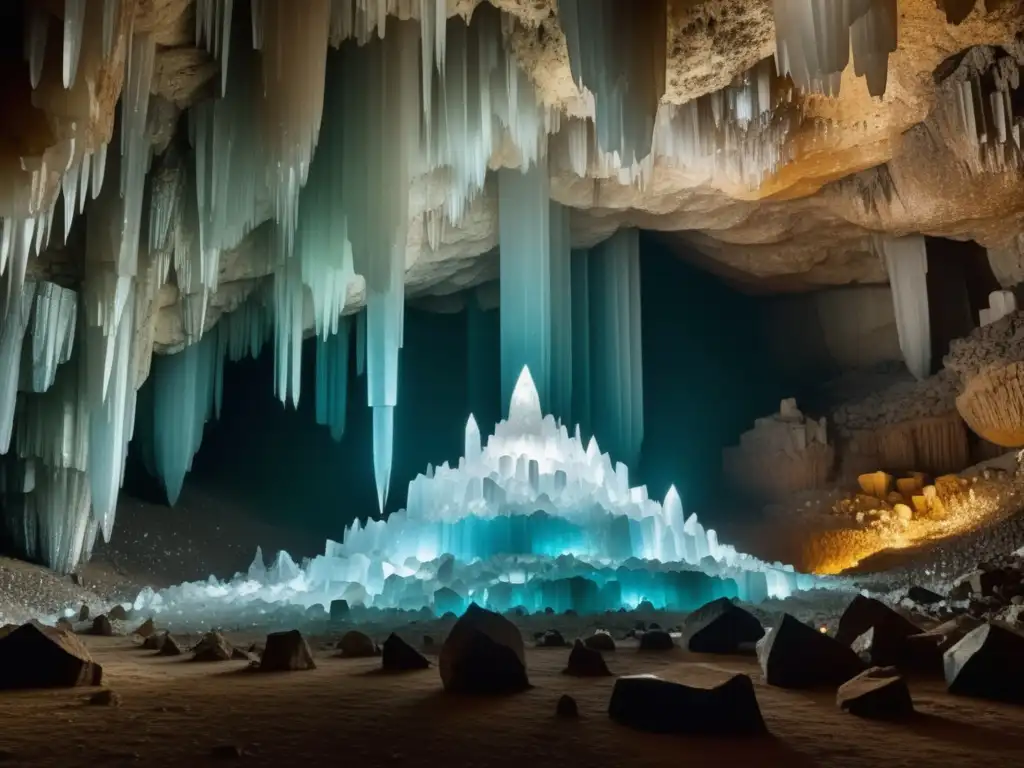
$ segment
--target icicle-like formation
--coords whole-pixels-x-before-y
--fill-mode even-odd
[[[501,169],[498,174],[500,266],[501,360],[501,389],[503,402],[509,402],[520,371],[526,366],[532,371],[543,400],[550,402],[552,374],[551,361],[552,318],[551,265],[552,237],[550,223],[551,210],[548,169],[542,165],[534,165],[524,173],[514,169]]]
[[[122,10],[121,5],[123,0],[103,0],[102,38],[103,54],[104,58],[109,58],[112,54],[114,45],[118,19]]]
[[[670,165],[691,171],[722,175],[728,180],[754,188],[759,187],[767,175],[772,175],[791,160],[787,139],[803,122],[802,106],[794,101],[790,79],[777,77],[772,59],[765,59],[737,78],[727,87],[681,105],[664,105],[659,112],[655,141],[655,153]]]
[[[19,384],[23,342],[29,323],[37,284],[25,281],[19,289],[8,291],[6,298],[0,294],[0,301],[4,304],[0,322],[0,454],[6,454],[10,446]]]
[[[283,406],[290,402],[298,408],[301,391],[302,346],[305,323],[305,287],[302,281],[301,269],[297,259],[289,259],[275,271],[273,282],[274,340],[275,391]]]
[[[900,347],[909,370],[918,379],[924,379],[931,374],[931,337],[927,280],[927,254],[925,240],[920,234],[899,238],[884,238],[881,243],[886,269],[889,275]]]
[[[474,417],[468,419],[464,436],[465,456],[454,466],[429,467],[409,484],[407,507],[380,521],[356,521],[345,532],[342,543],[328,541],[323,555],[300,567],[283,552],[269,569],[259,551],[248,573],[226,583],[213,579],[140,594],[134,605],[138,611],[158,610],[194,623],[215,617],[242,625],[281,608],[302,607],[343,597],[353,605],[414,609],[427,606],[437,614],[464,610],[471,600],[500,612],[523,606],[532,611],[572,609],[582,614],[612,611],[647,600],[656,607],[686,612],[721,596],[755,603],[824,585],[815,577],[795,573],[791,566],[765,563],[719,542],[716,532],[701,525],[694,514],[686,519],[678,493],[670,486],[663,504],[651,499],[645,486],[631,487],[628,468],[602,452],[594,439],[586,443],[541,410],[541,400],[526,369],[514,389],[508,420],[499,423],[484,445]]]
[[[316,359],[316,423],[329,427],[331,437],[336,441],[341,441],[345,431],[348,396],[349,338],[350,337],[349,318],[343,317],[336,332],[318,341]]]
[[[572,337],[575,331],[572,321],[570,210],[552,200],[550,204],[550,284],[551,306],[551,392],[552,402],[551,413],[563,423],[571,424],[575,418],[571,412],[573,385]]]
[[[423,0],[332,0],[330,34],[331,44],[337,48],[344,40],[353,38],[361,45],[370,41],[374,35],[384,39],[386,35],[387,18],[391,16],[399,20],[409,20],[419,15],[422,19]],[[446,1],[438,4],[446,6]]]
[[[124,90],[121,97],[121,163],[120,192],[123,203],[120,252],[117,264],[117,275],[135,276],[137,266],[146,176],[150,165],[151,151],[147,129],[148,108],[155,56],[155,44],[150,34],[134,34],[131,40],[130,52],[127,59]]]
[[[8,307],[12,306],[11,297],[22,291],[29,257],[35,250],[37,229],[44,228],[49,219],[43,216],[24,218],[4,219],[0,241],[0,274],[7,274],[6,286],[0,289],[0,323],[4,322]],[[5,295],[8,300],[5,304],[2,300]]]
[[[44,393],[52,386],[59,366],[69,361],[74,347],[78,304],[76,292],[49,282],[40,282],[36,288],[28,336],[23,346],[20,390],[28,392]]]
[[[423,96],[426,129],[422,161],[427,171],[445,168],[448,172],[444,211],[447,220],[457,225],[484,186],[490,158],[506,132],[519,150],[520,167],[524,169],[539,161],[545,152],[547,133],[555,119],[539,104],[534,86],[503,45],[501,12],[485,2],[475,9],[469,27],[459,17],[447,21],[444,46],[447,52],[444,67],[432,67],[424,72],[424,84],[430,86]]]
[[[220,248],[202,248],[201,230],[198,207],[195,193],[197,185],[188,174],[181,190],[182,197],[177,201],[177,218],[173,233],[173,263],[179,291],[182,296],[183,325],[187,344],[194,343],[202,337],[205,327],[209,296],[217,290],[220,260]]]
[[[789,75],[800,90],[834,96],[839,94],[842,73],[848,65],[851,46],[853,50],[855,74],[865,77],[871,96],[883,96],[886,88],[888,57],[897,47],[897,0],[773,0],[776,29],[776,62],[779,73]]]
[[[234,0],[197,0],[195,12],[196,22],[196,45],[205,45],[208,52],[218,60],[220,66],[221,84],[221,97],[226,94],[231,38]]]
[[[365,356],[369,405],[374,409],[374,458],[380,508],[383,512],[390,479],[393,443],[393,410],[398,398],[398,361],[404,314],[404,281],[408,237],[409,197],[415,157],[420,148],[421,101],[420,92],[419,28],[416,23],[401,21],[392,24],[386,37],[360,47],[347,42],[329,64],[328,88],[339,89],[340,98],[333,93],[329,100],[332,109],[331,124],[344,125],[343,180],[342,193],[355,270],[365,278],[367,295]]]
[[[186,473],[190,470],[193,458],[201,444],[205,424],[213,417],[216,387],[223,382],[219,371],[223,363],[215,334],[211,334],[177,354],[158,356],[153,365],[153,421],[154,456],[157,473],[166,490],[169,503],[173,506],[178,499]]]
[[[70,89],[74,84],[76,77],[84,32],[86,8],[89,0],[65,0],[64,9],[63,40],[63,84],[66,89]]]
[[[603,151],[617,153],[623,167],[642,161],[650,154],[656,115],[666,84],[667,0],[634,0],[626,4],[615,0],[558,0],[558,15],[567,40],[570,65],[574,82],[594,94],[597,141]]]
[[[324,100],[326,60],[330,27],[331,0],[307,0],[301,4],[274,2],[265,2],[260,5],[263,35],[262,46],[263,99],[261,107],[266,166],[271,185],[284,258],[289,257],[296,224],[299,192],[305,183],[320,131]]]
[[[40,81],[44,64],[50,15],[45,10],[35,4],[26,9],[27,16],[26,25],[26,37],[24,45],[25,58],[29,65],[31,87],[35,89]]]
[[[570,265],[571,286],[570,291],[571,304],[572,350],[572,393],[571,408],[573,420],[587,437],[593,434],[593,413],[591,393],[591,331],[589,261],[591,254],[587,251],[572,251]]]

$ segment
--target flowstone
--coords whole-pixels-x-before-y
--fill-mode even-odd
[[[456,467],[429,468],[409,484],[407,508],[379,521],[355,522],[347,529],[342,543],[328,541],[325,554],[299,566],[283,551],[268,570],[259,551],[248,573],[227,582],[197,582],[139,595],[135,608],[154,614],[166,613],[186,621],[207,618],[265,621],[271,611],[297,610],[343,598],[352,607],[463,612],[472,601],[499,612],[514,609],[597,612],[648,602],[657,608],[687,611],[720,597],[756,602],[816,586],[817,580],[778,563],[770,565],[720,543],[714,530],[706,530],[693,515],[686,519],[678,493],[671,487],[663,504],[649,498],[646,486],[630,487],[627,466],[613,463],[592,437],[585,445],[578,426],[573,434],[543,410],[528,368],[524,368],[512,395],[508,419],[500,422],[484,445],[474,418],[466,426],[465,454]]]

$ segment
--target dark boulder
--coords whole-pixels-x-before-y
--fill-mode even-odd
[[[1024,703],[1024,636],[1006,627],[995,624],[985,624],[973,630],[944,654],[945,679],[950,693],[1013,703]]]
[[[878,635],[885,638],[884,643],[895,642],[902,638],[921,633],[922,629],[883,603],[875,599],[857,595],[848,606],[840,619],[835,639],[841,644],[847,646],[870,629],[875,628]]]
[[[810,627],[788,614],[784,614],[777,627],[768,632],[757,646],[758,659],[766,681],[770,685],[786,688],[812,688],[822,686],[837,686],[851,679],[864,670],[865,666],[854,651],[828,636]]]
[[[583,640],[584,645],[592,649],[603,652],[611,652],[616,650],[616,644],[611,634],[604,631],[598,631]]]
[[[883,668],[876,667],[867,670],[848,681],[839,687],[836,699],[838,707],[857,716],[871,719],[894,720],[908,717],[914,713],[914,708],[910,693],[905,681],[894,667]]]
[[[309,646],[302,634],[297,630],[271,633],[267,635],[264,651],[258,667],[260,671],[271,672],[298,671],[311,670],[316,668]]]
[[[132,634],[142,638],[146,638],[152,635],[156,632],[156,628],[152,618],[148,618],[140,625],[136,628]]]
[[[374,657],[380,655],[379,649],[370,637],[364,633],[356,630],[351,630],[341,637],[336,647],[341,651],[341,656],[348,658],[359,658]]]
[[[381,666],[384,671],[395,672],[416,671],[429,668],[430,662],[418,651],[411,646],[397,634],[393,633],[383,642]]]
[[[668,632],[661,630],[649,630],[639,635],[639,651],[666,651],[674,649],[676,647],[672,637]]]
[[[946,598],[943,596],[929,589],[918,586],[912,586],[908,591],[907,597],[913,602],[919,605],[933,605],[942,601]]]
[[[764,636],[764,629],[758,619],[726,598],[721,598],[706,604],[687,616],[683,624],[683,633],[686,638],[686,647],[692,652],[714,654],[728,654],[737,652],[744,645],[754,644]]]
[[[193,660],[199,662],[215,662],[232,660],[233,648],[219,632],[212,631],[205,634],[193,648]]]
[[[568,695],[562,695],[559,699],[556,706],[556,715],[561,718],[570,719],[578,718],[579,714],[577,702],[574,698]]]
[[[582,677],[597,677],[610,676],[611,674],[600,652],[584,645],[582,641],[577,639],[569,655],[567,666],[563,673],[571,676]]]
[[[165,634],[158,650],[157,655],[167,657],[179,656],[183,654],[183,650],[181,646],[175,638],[169,634]]]
[[[331,622],[343,622],[348,619],[350,612],[350,607],[346,599],[336,599],[331,601],[329,611],[329,618]]]
[[[567,647],[568,644],[562,634],[556,630],[545,630],[537,639],[537,647],[546,648],[560,648]]]
[[[141,648],[144,650],[149,650],[160,651],[169,634],[165,631],[161,630],[155,632],[144,638]]]
[[[647,732],[692,735],[746,736],[765,734],[767,730],[760,711],[751,679],[747,675],[737,674],[713,688],[698,688],[646,675],[621,677],[616,680],[609,706],[609,717],[623,725]]]
[[[512,693],[529,688],[522,635],[513,623],[501,615],[481,608],[473,602],[452,628],[442,647],[439,658],[439,669],[444,689],[449,692],[489,694]]]
[[[0,690],[86,686],[101,685],[103,672],[102,667],[94,662],[88,650],[75,635],[30,621],[0,639]]]
[[[94,618],[89,634],[96,636],[110,637],[114,634],[112,625],[110,619],[105,615],[101,615]]]
[[[116,604],[107,612],[107,616],[113,621],[124,621],[128,618],[126,609],[121,604]]]

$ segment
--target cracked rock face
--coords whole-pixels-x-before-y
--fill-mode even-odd
[[[785,152],[792,160],[754,189],[723,167],[680,168],[657,154],[646,184],[629,184],[595,168],[583,179],[557,167],[552,170],[552,197],[573,208],[573,244],[588,247],[628,224],[662,233],[662,241],[681,257],[757,291],[805,290],[855,283],[884,283],[887,278],[874,246],[875,235],[915,232],[977,242],[989,249],[996,273],[1009,279],[1024,273],[1019,234],[1024,213],[1024,177],[1013,162],[1003,169],[984,165],[954,116],[960,84],[997,66],[1000,58],[1024,63],[1024,48],[1015,41],[1024,24],[1018,1],[988,12],[981,3],[961,24],[951,25],[933,0],[899,0],[899,48],[889,59],[888,89],[882,99],[871,98],[864,81],[847,68],[839,98],[799,97],[802,118],[788,137]],[[665,105],[681,105],[722,88],[775,51],[775,34],[771,0],[669,0]],[[427,178],[419,178],[411,188],[406,280],[410,299],[447,294],[492,280],[497,276],[497,197],[491,181],[459,227],[444,227],[438,247],[427,247],[424,212],[442,205]],[[166,148],[174,132],[186,130],[183,110],[214,93],[219,67],[195,42],[195,5],[189,0],[141,0],[126,7],[117,23],[126,30],[134,6],[134,28],[151,32],[158,44],[152,84],[149,135],[157,155]],[[69,120],[49,91],[6,94],[7,106],[25,116],[11,122],[0,139],[0,175],[15,174],[11,159],[27,149],[40,154],[72,135],[94,147],[110,137],[122,76],[123,50],[106,66],[85,49],[78,84],[77,120]],[[573,83],[555,0],[489,0],[519,23],[506,26],[507,44],[535,85],[541,101],[571,116],[587,116],[594,107]],[[222,259],[219,291],[211,299],[207,325],[242,301],[269,273],[258,230]],[[154,305],[153,345],[156,352],[175,352],[185,343],[177,289],[167,285]],[[69,284],[75,281],[75,242],[42,254],[29,269]],[[449,15],[469,16],[479,0],[449,0]],[[515,161],[511,154],[499,151],[491,160],[492,168]],[[350,291],[349,308],[362,305],[361,282]],[[58,178],[54,174],[45,195],[56,199]],[[61,16],[63,3],[46,3],[54,15]],[[11,215],[4,197],[0,194],[0,215]]]

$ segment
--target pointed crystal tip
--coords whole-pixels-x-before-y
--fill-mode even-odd
[[[540,422],[543,417],[538,391],[530,373],[528,366],[524,366],[515,386],[510,403],[508,421]]]

